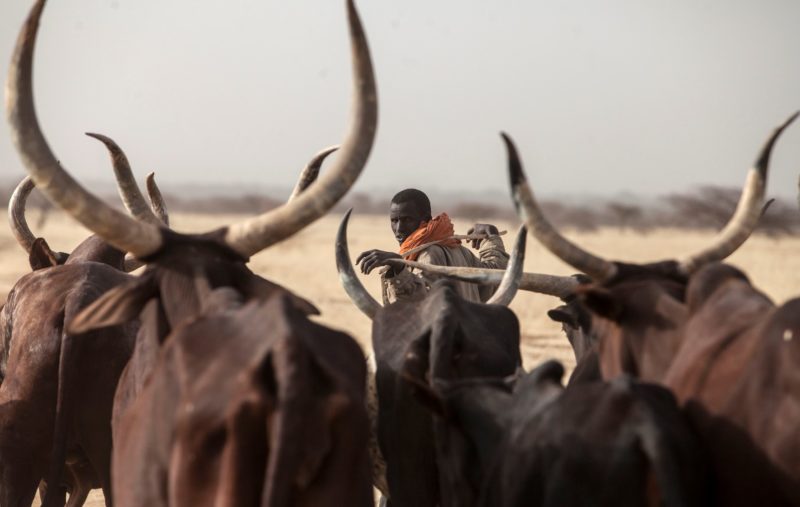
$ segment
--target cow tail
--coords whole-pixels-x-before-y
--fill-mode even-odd
[[[65,466],[68,428],[73,402],[70,398],[73,371],[75,360],[75,337],[62,330],[60,345],[55,420],[50,468],[46,477],[48,488],[42,503],[42,507],[60,507],[61,505],[58,493],[61,487],[63,471]]]

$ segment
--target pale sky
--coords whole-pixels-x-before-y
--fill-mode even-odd
[[[661,194],[705,184],[740,185],[769,130],[800,107],[800,0],[693,0],[671,1],[633,0],[550,2],[526,0],[411,0],[393,1],[361,0],[356,3],[364,22],[376,70],[379,98],[379,128],[372,155],[354,190],[417,188],[435,191],[507,191],[505,157],[498,131],[508,131],[518,143],[533,188],[540,194]],[[112,136],[126,151],[139,177],[154,169],[163,188],[186,183],[290,187],[303,164],[317,149],[339,142],[345,131],[351,84],[344,0],[209,0],[51,0],[44,13],[35,62],[36,101],[45,134],[67,170],[86,184],[111,179],[108,156],[100,143],[83,135],[88,130]],[[774,151],[769,194],[793,197],[800,167],[800,123],[785,133]],[[0,66],[5,74],[15,38],[31,1],[5,0],[0,3]],[[0,181],[24,174],[4,121],[0,125]]]

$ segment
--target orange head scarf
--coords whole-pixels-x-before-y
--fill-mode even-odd
[[[449,217],[446,213],[442,213],[429,221],[421,223],[420,227],[407,237],[400,246],[399,253],[400,255],[426,243],[438,241],[440,246],[453,247],[460,245],[459,239],[445,239],[454,235],[454,227]],[[407,257],[411,260],[416,260],[421,252],[417,252]]]

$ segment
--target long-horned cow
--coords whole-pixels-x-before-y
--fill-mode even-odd
[[[429,293],[419,300],[398,302],[382,307],[366,290],[357,278],[349,256],[346,232],[350,214],[349,210],[342,220],[336,240],[336,259],[341,281],[351,300],[373,321],[372,342],[376,364],[375,383],[377,400],[371,400],[371,415],[375,420],[378,450],[372,449],[374,460],[386,459],[385,479],[379,475],[374,479],[388,497],[390,506],[433,506],[439,504],[441,497],[434,445],[433,421],[429,412],[414,399],[412,391],[401,378],[403,362],[408,349],[421,341],[433,341],[441,335],[450,337],[457,351],[453,356],[453,367],[459,377],[512,376],[521,366],[519,324],[515,315],[506,307],[514,297],[520,282],[524,253],[525,229],[521,227],[512,252],[510,262],[498,287],[486,304],[469,302],[460,297],[452,284],[446,281],[434,284]]]
[[[800,356],[793,336],[800,331],[796,299],[777,307],[755,288],[739,270],[717,263],[739,248],[757,226],[761,213],[771,152],[780,134],[799,116],[796,112],[771,133],[750,171],[736,212],[715,241],[706,248],[685,258],[641,265],[609,261],[585,251],[564,237],[544,217],[525,178],[517,152],[509,137],[505,136],[513,196],[518,212],[534,236],[557,257],[591,277],[594,282],[577,288],[577,299],[591,314],[591,332],[597,337],[600,372],[608,380],[625,373],[667,385],[689,409],[714,458],[721,502],[765,501],[773,505],[800,502],[800,442],[794,422],[800,399],[800,389],[796,389]],[[747,482],[739,479],[746,462],[756,463]],[[775,409],[764,412],[765,402]]]
[[[377,99],[371,62],[364,32],[352,1],[347,2],[355,88],[351,126],[332,168],[288,203],[256,217],[203,234],[181,234],[154,223],[133,219],[109,207],[83,188],[58,164],[39,127],[33,105],[31,83],[33,47],[44,0],[36,3],[18,39],[7,84],[8,115],[14,141],[29,174],[49,198],[97,235],[147,264],[143,274],[125,286],[109,291],[70,322],[69,331],[76,333],[142,319],[134,355],[158,353],[146,384],[121,418],[114,435],[113,484],[117,507],[148,505],[245,505],[250,504],[371,505],[367,448],[367,418],[364,408],[364,365],[361,350],[351,338],[308,321],[307,316],[317,311],[310,303],[252,273],[245,264],[250,256],[288,237],[324,214],[346,193],[364,167],[373,142],[377,121]],[[158,420],[154,429],[138,423]]]
[[[137,323],[95,331],[83,336],[72,336],[65,332],[65,323],[108,289],[129,282],[123,253],[95,235],[89,236],[69,254],[52,251],[43,238],[37,238],[29,228],[25,216],[26,200],[35,186],[28,176],[17,186],[9,202],[9,224],[20,245],[28,254],[32,272],[24,276],[14,285],[0,315],[0,328],[3,334],[0,344],[0,361],[2,373],[0,423],[0,498],[3,505],[29,504],[40,480],[46,478],[44,505],[64,505],[64,495],[69,493],[69,506],[81,506],[92,487],[103,487],[109,500],[111,441],[110,416],[115,383],[131,354]],[[157,203],[156,187],[151,183],[151,198]]]

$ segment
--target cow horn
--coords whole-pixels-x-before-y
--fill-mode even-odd
[[[290,202],[297,197],[317,179],[322,163],[327,157],[329,155],[339,149],[339,144],[326,148],[317,153],[308,163],[303,169],[293,190],[287,202]]]
[[[526,242],[527,230],[525,226],[521,224],[511,253],[511,257],[502,279],[494,294],[485,302],[488,304],[496,304],[506,306],[512,301],[520,285],[521,277],[523,271]]]
[[[562,236],[547,220],[541,210],[526,179],[518,153],[512,140],[507,134],[501,133],[507,149],[512,195],[517,212],[534,237],[556,256],[568,264],[598,281],[606,280],[614,276],[617,270],[615,265],[582,249]]]
[[[381,306],[369,293],[360,281],[353,267],[349,252],[347,240],[347,228],[352,209],[351,207],[345,214],[341,222],[337,233],[335,249],[336,264],[340,279],[345,291],[356,306],[367,316],[372,319],[381,308]]]
[[[162,246],[162,238],[158,227],[148,223],[138,221],[114,209],[81,187],[58,163],[41,131],[34,106],[32,84],[33,56],[39,22],[45,1],[39,0],[34,5],[19,35],[13,55],[6,85],[6,108],[12,139],[24,165],[38,188],[51,200],[89,229],[120,250],[130,252],[140,258],[156,252]]]
[[[20,246],[29,254],[36,238],[28,226],[25,214],[26,203],[28,197],[35,186],[30,177],[25,177],[17,186],[12,194],[8,204],[8,217],[11,230]]]
[[[154,171],[146,175],[146,187],[152,213],[161,221],[165,227],[169,227],[169,217],[165,202],[158,186],[155,181]],[[124,271],[129,273],[145,265],[145,263],[128,254],[127,254],[124,260]]]
[[[348,191],[363,168],[371,150],[377,125],[378,105],[373,70],[365,34],[352,0],[347,0],[347,5],[353,63],[354,95],[350,129],[340,149],[340,155],[330,169],[314,185],[291,201],[259,216],[228,227],[224,233],[226,244],[244,256],[248,257],[269,246],[287,238],[326,213]]]
[[[155,180],[155,172],[150,172],[146,177],[146,188],[152,211],[165,226],[169,227],[169,216],[166,204],[162,194]]]
[[[744,187],[734,214],[712,244],[700,252],[687,257],[678,261],[680,271],[687,275],[692,273],[702,266],[712,262],[719,261],[730,255],[743,244],[757,226],[761,215],[761,208],[764,198],[770,158],[773,147],[782,132],[800,115],[799,111],[793,114],[773,131],[763,146],[754,166],[749,170]]]
[[[461,281],[486,285],[491,284],[499,284],[506,270],[486,268],[466,267],[444,266],[421,263],[404,259],[389,261],[393,264],[401,263],[421,271],[450,278]],[[525,291],[539,293],[560,298],[566,297],[572,294],[578,283],[573,277],[522,272],[519,289]]]
[[[160,221],[153,213],[147,204],[135,180],[127,157],[123,151],[113,139],[101,134],[87,132],[85,135],[96,139],[102,142],[108,150],[111,160],[117,183],[119,194],[125,207],[134,218],[153,224],[160,225]]]

